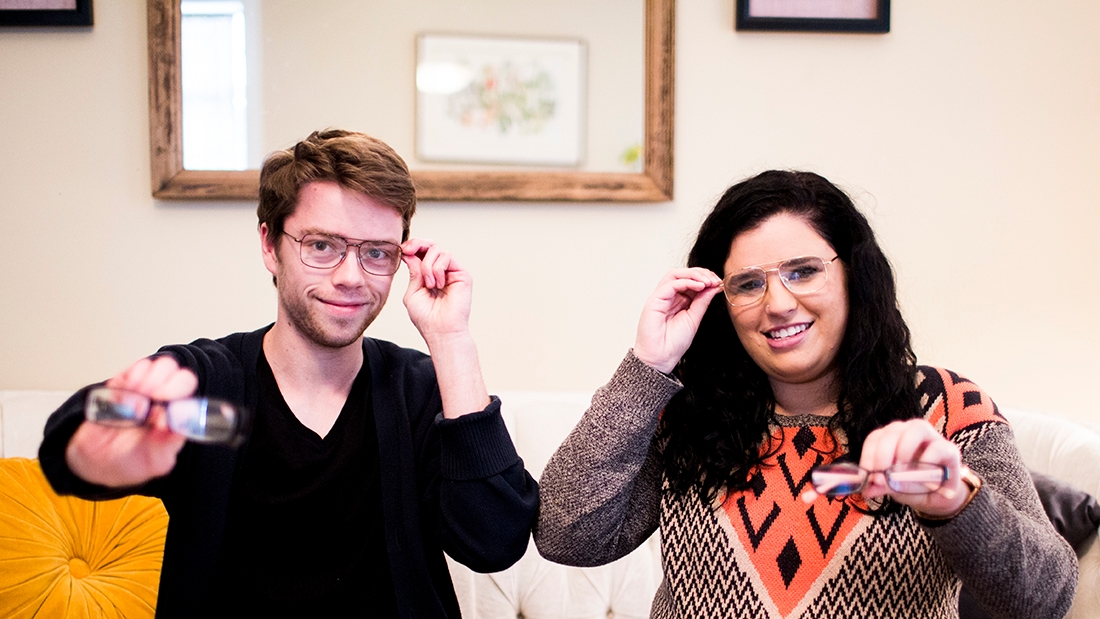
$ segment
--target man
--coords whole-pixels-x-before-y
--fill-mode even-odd
[[[472,279],[449,254],[427,241],[407,238],[416,198],[406,164],[385,144],[361,134],[330,130],[313,134],[293,148],[272,154],[262,167],[258,219],[263,260],[279,291],[276,323],[257,331],[163,348],[106,381],[106,387],[141,394],[154,403],[143,426],[111,427],[85,420],[86,387],[50,417],[40,452],[42,467],[57,492],[101,500],[134,493],[161,497],[170,516],[157,609],[157,617],[328,616],[458,617],[459,609],[442,552],[478,571],[500,571],[523,556],[537,505],[537,488],[516,453],[500,416],[499,400],[488,397],[468,324]],[[167,403],[194,395],[222,399],[253,412],[251,427],[240,447],[195,442],[170,429]],[[362,336],[387,299],[394,273],[403,260],[411,276],[403,301],[431,356]]]

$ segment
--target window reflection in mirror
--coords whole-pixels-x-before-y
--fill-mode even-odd
[[[249,168],[248,143],[247,85],[248,65],[245,49],[246,29],[244,3],[238,0],[201,1],[185,0],[181,4],[181,77],[183,90],[182,113],[184,156],[184,168],[195,170],[244,170]]]
[[[645,0],[557,0],[547,3],[506,0],[419,0],[404,2],[381,0],[323,0],[319,2],[289,2],[285,0],[184,0],[181,4],[183,167],[189,170],[256,170],[267,152],[288,146],[313,130],[331,125],[364,131],[385,140],[403,155],[412,169],[480,170],[558,169],[591,172],[641,172],[643,158],[645,81]],[[580,39],[588,47],[585,71],[581,163],[573,165],[498,165],[420,160],[416,151],[416,39],[425,33],[524,38],[534,40]]]

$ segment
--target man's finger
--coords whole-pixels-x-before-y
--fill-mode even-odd
[[[177,369],[174,373],[169,376],[165,381],[150,394],[153,399],[168,401],[192,396],[195,392],[198,386],[198,380],[196,375],[189,369]]]

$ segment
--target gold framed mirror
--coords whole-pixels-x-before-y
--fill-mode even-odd
[[[412,174],[420,201],[568,201],[591,202],[658,202],[672,199],[673,156],[674,0],[645,0],[644,119],[643,167],[641,172],[588,172],[564,170],[549,171],[412,169]],[[179,0],[147,0],[148,21],[151,175],[153,197],[164,199],[256,200],[258,196],[259,171],[187,170],[183,164],[181,57],[181,9]]]

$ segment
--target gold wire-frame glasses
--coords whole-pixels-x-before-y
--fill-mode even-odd
[[[764,297],[768,284],[768,273],[776,272],[784,286],[792,293],[798,295],[816,292],[824,288],[828,280],[828,266],[840,257],[835,255],[827,261],[817,256],[801,256],[787,259],[782,261],[746,267],[728,274],[723,283],[723,290],[728,303],[732,306],[743,307],[757,303]],[[770,268],[763,268],[773,264],[777,266]]]

